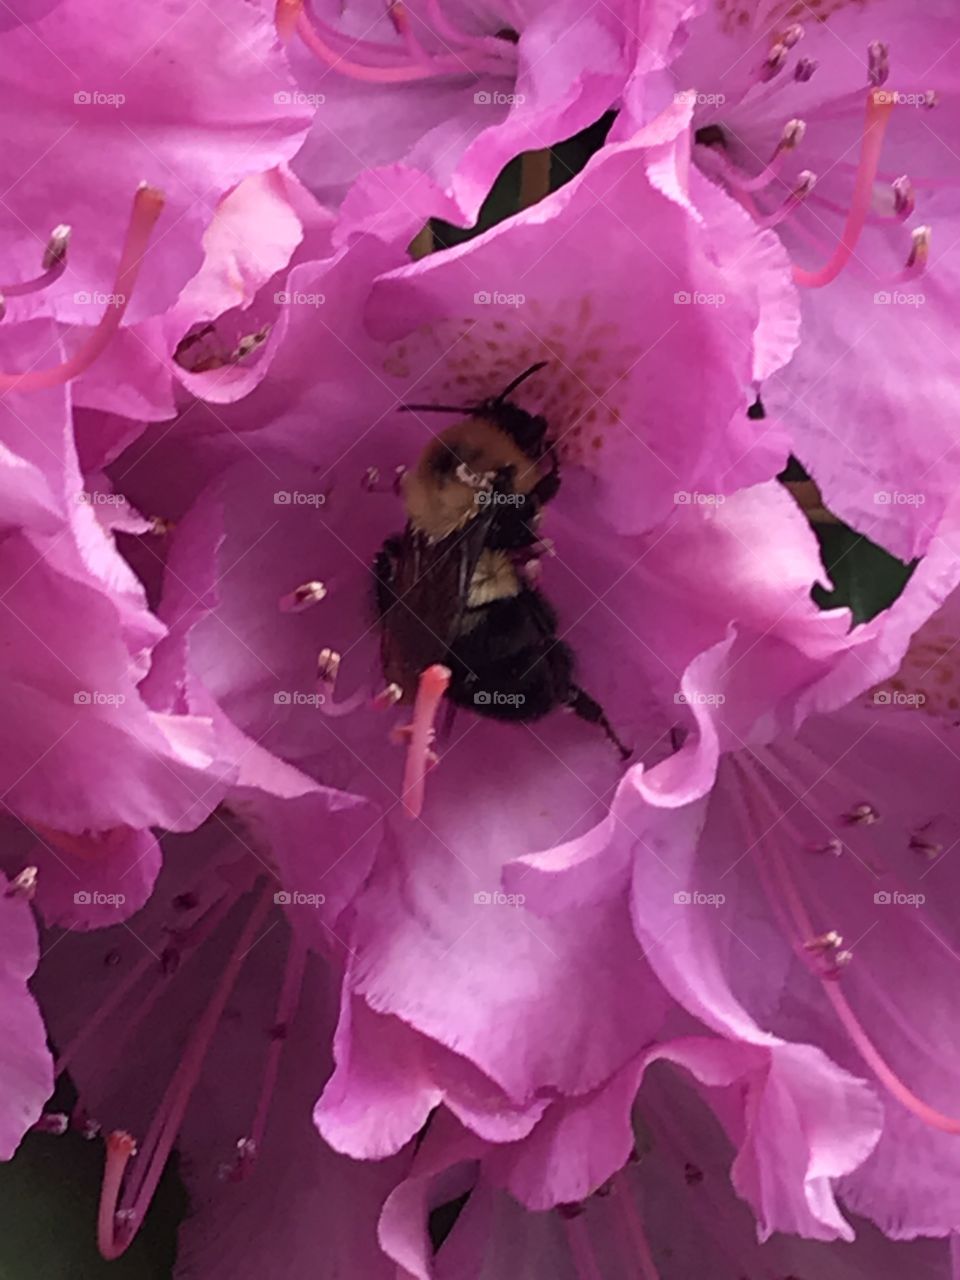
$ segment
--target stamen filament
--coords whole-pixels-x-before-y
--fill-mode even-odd
[[[618,1217],[628,1245],[628,1255],[639,1264],[641,1280],[660,1280],[659,1273],[654,1261],[644,1227],[642,1218],[634,1199],[629,1183],[629,1175],[625,1170],[619,1178],[616,1190],[616,1198],[620,1211]]]
[[[328,33],[307,10],[304,5],[299,14],[297,29],[306,46],[323,62],[333,69],[361,81],[369,83],[411,83],[441,75],[456,74],[475,74],[478,69],[465,63],[459,55],[448,57],[443,55],[431,57],[428,64],[405,63],[377,66],[361,63],[337,51],[329,41]]]
[[[603,1280],[595,1259],[586,1229],[585,1212],[572,1217],[564,1217],[563,1221],[578,1280]]]
[[[798,285],[811,288],[822,287],[835,280],[853,255],[870,210],[873,187],[877,174],[884,137],[894,105],[893,94],[872,90],[867,94],[865,126],[852,200],[843,231],[832,256],[824,266],[815,272],[794,266],[793,277]]]
[[[28,281],[14,284],[0,285],[0,295],[5,298],[21,296],[40,291],[56,281],[64,272],[66,268],[67,249],[70,235],[70,227],[61,223],[54,229],[44,249],[41,261],[41,274]]]
[[[813,970],[821,979],[823,989],[839,1020],[863,1058],[891,1094],[908,1110],[929,1127],[952,1134],[960,1134],[960,1119],[946,1114],[919,1099],[887,1063],[868,1035],[839,985],[824,971]],[[817,938],[819,932],[813,925],[783,854],[775,841],[769,841],[766,847],[782,895],[801,939]],[[749,775],[750,795],[755,795],[766,801],[775,820],[776,816],[776,802],[758,778]],[[792,946],[799,958],[810,960],[806,948],[793,935]]]
[[[210,1045],[241,968],[273,899],[262,881],[257,899],[236,942],[211,999],[169,1084],[145,1139],[135,1172],[128,1185],[121,1213],[115,1211],[117,1195],[126,1165],[133,1151],[119,1146],[113,1151],[108,1140],[108,1155],[103,1184],[98,1239],[101,1254],[108,1260],[121,1256],[129,1246],[144,1218],[174,1143]],[[122,1216],[124,1229],[118,1231],[117,1220]]]
[[[113,287],[114,302],[108,304],[100,320],[87,339],[74,354],[60,364],[49,369],[22,373],[0,373],[0,393],[13,390],[25,392],[46,389],[60,385],[81,374],[101,355],[119,327],[135,285],[153,228],[164,207],[164,196],[160,191],[142,183],[136,193]]]
[[[256,1153],[260,1150],[279,1071],[284,1045],[283,1034],[293,1021],[299,1005],[306,962],[306,950],[295,935],[291,940],[274,1022],[275,1035],[269,1047],[255,1115],[249,1133],[249,1139]],[[244,1163],[243,1173],[249,1172],[250,1164]]]

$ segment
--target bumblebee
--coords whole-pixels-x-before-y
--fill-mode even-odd
[[[548,439],[548,422],[510,402],[511,392],[546,365],[542,361],[525,370],[498,395],[471,406],[409,405],[406,410],[464,413],[465,418],[435,436],[400,483],[408,521],[402,533],[387,538],[374,563],[376,605],[381,625],[381,656],[384,675],[401,702],[413,702],[421,672],[438,663],[450,670],[446,696],[453,704],[502,720],[528,723],[562,706],[603,729],[625,759],[631,752],[620,743],[599,704],[576,683],[573,651],[558,635],[558,615],[535,583],[537,564],[544,550],[538,530],[542,508],[558,494],[561,482],[558,459]]]

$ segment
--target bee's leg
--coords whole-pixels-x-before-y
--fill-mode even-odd
[[[589,723],[599,725],[613,744],[616,746],[624,760],[631,756],[633,750],[628,748],[620,741],[601,706],[579,686],[573,685],[566,704],[576,715]]]

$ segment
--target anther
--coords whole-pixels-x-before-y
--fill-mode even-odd
[[[17,897],[29,901],[33,899],[36,889],[38,870],[37,866],[29,866],[20,871],[7,885],[4,896],[8,898]]]
[[[58,267],[62,268],[65,264],[71,232],[71,227],[66,224],[60,224],[53,229],[44,249],[41,261],[41,267],[44,272],[49,272]]]
[[[887,80],[889,76],[889,46],[883,41],[873,41],[868,46],[868,80],[871,86],[876,87],[882,86]]]
[[[804,83],[809,82],[817,69],[819,64],[816,60],[804,56],[798,59],[794,69],[794,80],[800,83]]]
[[[771,80],[781,71],[789,56],[789,47],[780,41],[771,46],[760,72],[760,78],[763,83]]]
[[[387,709],[395,705],[403,699],[403,690],[397,683],[392,682],[371,699],[371,705],[379,710]]]
[[[325,584],[317,579],[305,583],[298,587],[292,592],[281,597],[278,606],[281,612],[301,612],[326,598],[327,592]]]
[[[809,852],[837,857],[841,856],[843,849],[843,844],[838,838],[833,837],[825,843],[819,844],[812,843],[806,847]]]
[[[806,123],[800,119],[791,119],[784,127],[782,134],[775,151],[775,155],[785,151],[794,150],[803,140],[806,130]]]
[[[803,944],[806,950],[818,954],[825,955],[831,952],[838,952],[843,942],[842,936],[835,930],[831,930],[823,934],[808,940]]]
[[[940,856],[943,851],[943,847],[942,843],[930,840],[919,833],[914,833],[909,840],[909,846],[910,850],[921,853],[931,861]]]
[[[916,201],[915,190],[909,176],[903,175],[893,181],[892,188],[894,199],[894,207],[897,218],[904,220],[914,212]]]
[[[911,233],[911,248],[906,265],[908,270],[922,271],[926,266],[928,260],[932,231],[931,227],[925,225],[913,229]]]
[[[67,1132],[69,1125],[69,1116],[64,1113],[44,1113],[33,1126],[33,1131],[60,1136]]]
[[[794,48],[804,35],[804,28],[799,24],[792,24],[783,33],[780,38],[780,42],[788,49]]]
[[[880,816],[878,812],[871,804],[864,802],[856,805],[849,811],[843,815],[843,821],[849,825],[872,825],[878,821]]]
[[[340,653],[329,648],[323,648],[318,655],[317,664],[317,674],[318,680],[325,684],[334,685],[337,679],[341,658]]]

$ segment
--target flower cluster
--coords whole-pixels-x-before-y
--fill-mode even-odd
[[[230,0],[105,8],[92,0],[41,0],[0,16],[10,133],[0,158],[0,642],[2,649],[0,931],[0,1157],[11,1159],[27,1132],[80,1132],[104,1148],[96,1242],[107,1260],[131,1246],[175,1150],[192,1204],[178,1244],[177,1280],[260,1275],[437,1280],[948,1276],[960,1214],[956,896],[949,888],[960,832],[953,778],[960,758],[960,381],[949,283],[960,270],[954,4],[626,0]],[[898,596],[867,619],[821,601],[830,584],[815,526],[842,523],[910,565]]]

